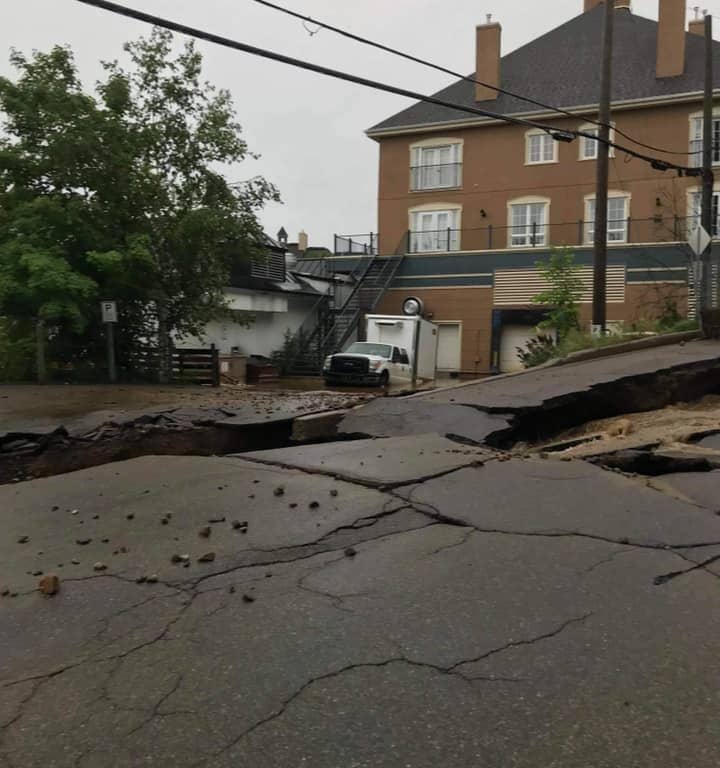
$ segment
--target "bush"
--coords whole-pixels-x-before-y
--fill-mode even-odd
[[[553,358],[558,356],[558,347],[552,338],[543,334],[529,340],[524,347],[516,347],[518,355],[525,369],[535,367]]]

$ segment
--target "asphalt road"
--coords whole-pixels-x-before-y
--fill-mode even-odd
[[[716,768],[720,763],[720,567],[720,518],[712,498],[720,498],[720,472],[704,476],[703,492],[692,499],[579,462],[511,459],[428,435],[221,458],[149,457],[61,476],[1,487],[0,587],[12,592],[0,599],[0,763],[9,768],[136,768],[143,766],[250,768],[619,768]],[[35,590],[40,571],[61,576],[60,592],[50,598]]]

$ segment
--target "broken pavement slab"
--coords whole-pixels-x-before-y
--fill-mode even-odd
[[[491,414],[460,405],[426,402],[421,399],[382,398],[349,412],[339,424],[338,433],[342,435],[361,435],[371,437],[383,437],[417,435],[435,432],[443,436],[451,435],[478,444],[484,443],[491,436],[501,435],[509,430],[513,415]]]
[[[498,455],[489,449],[465,446],[435,434],[424,434],[415,436],[349,441],[247,453],[240,456],[245,460],[275,466],[293,468],[320,475],[328,475],[372,486],[394,487],[420,481],[494,459]]]
[[[716,578],[696,571],[662,589],[650,586],[654,576],[673,568],[678,558],[665,550],[608,558],[622,549],[598,540],[481,534],[460,525],[437,523],[355,544],[355,558],[335,550],[274,565],[268,580],[265,566],[220,574],[185,592],[174,593],[161,586],[151,602],[139,586],[94,580],[72,585],[68,597],[33,605],[28,597],[12,604],[0,626],[0,712],[4,726],[0,752],[14,766],[137,768],[140,762],[189,768],[295,768],[305,762],[316,768],[363,765],[387,768],[453,766],[586,766],[600,753],[611,766],[710,768],[720,760],[716,701],[718,612],[712,610]]]
[[[457,403],[497,413],[541,408],[549,402],[588,392],[593,388],[618,382],[642,381],[644,377],[657,376],[667,373],[687,371],[700,373],[715,371],[720,375],[720,341],[705,340],[687,344],[655,348],[557,367],[531,369],[518,374],[468,383],[436,392],[414,395],[413,399],[436,403]],[[706,392],[716,391],[716,380],[708,376]],[[702,387],[697,387],[695,397],[702,395]]]
[[[403,506],[402,502],[357,485],[340,483],[329,478],[228,458],[188,457],[146,457],[45,479],[0,487],[0,506],[5,534],[0,542],[0,583],[22,593],[34,590],[38,583],[32,572],[59,573],[63,582],[86,578],[120,578],[130,580],[157,573],[161,581],[178,582],[198,576],[197,568],[187,570],[172,564],[173,554],[187,552],[194,560],[208,552],[208,543],[197,534],[212,519],[226,518],[226,522],[212,525],[211,547],[216,553],[219,566],[231,560],[282,547],[297,547],[316,541],[337,528],[373,518]],[[234,529],[231,521],[240,517],[247,525],[242,532]],[[22,545],[16,542],[31,529],[31,543]],[[275,497],[273,490],[281,483],[286,490],[282,498]],[[102,575],[93,570],[97,561],[108,567]],[[321,504],[316,510],[309,506],[315,501]],[[77,540],[89,542],[79,547]]]
[[[689,502],[703,507],[716,514],[720,514],[720,470],[710,472],[692,473],[675,473],[649,479],[647,485],[662,492],[685,499]]]
[[[456,522],[490,532],[505,532],[511,535],[589,537],[631,546],[664,547],[707,546],[720,543],[720,516],[647,487],[644,479],[629,478],[580,461],[514,460],[504,462],[490,462],[481,467],[463,469],[450,476],[433,479],[416,486],[400,489],[395,493],[442,521],[447,516]]]

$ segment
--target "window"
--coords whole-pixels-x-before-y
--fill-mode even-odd
[[[510,216],[510,247],[543,246],[548,242],[547,231],[547,214],[549,206],[548,201],[529,201],[509,204]]]
[[[425,252],[438,252],[460,250],[460,233],[458,226],[460,212],[457,208],[453,210],[423,210],[411,212],[411,239],[410,248],[412,253]]]
[[[548,133],[535,131],[526,134],[526,164],[536,164],[553,163],[557,162],[557,143]]]
[[[700,190],[695,190],[690,193],[690,208],[688,226],[688,235],[701,224],[702,202],[702,194]],[[720,237],[720,191],[714,191],[712,203],[712,229],[711,236],[715,238]]]
[[[608,197],[608,215],[607,238],[609,243],[622,243],[627,242],[627,229],[629,213],[629,197],[625,195],[616,195]],[[588,197],[586,201],[585,221],[586,225],[586,242],[590,245],[594,240],[595,228],[594,224],[596,212],[596,201],[594,197]]]
[[[701,167],[703,160],[702,154],[703,148],[703,117],[694,115],[691,116],[690,161],[690,165],[694,167]],[[713,138],[712,159],[713,165],[720,165],[720,115],[713,116],[713,121],[712,130]]]
[[[580,140],[580,160],[596,160],[598,155],[598,144],[597,140],[583,136]],[[586,134],[590,134],[597,137],[599,134],[599,126],[592,124],[581,125],[579,130]],[[613,127],[610,133],[610,140],[615,141],[615,132]],[[613,158],[615,154],[614,147],[609,147],[609,155]]]
[[[412,191],[461,187],[461,144],[455,143],[441,146],[424,146],[412,148],[411,181],[411,187]]]
[[[400,352],[400,363],[406,365],[410,365],[408,353],[406,349],[401,349]]]

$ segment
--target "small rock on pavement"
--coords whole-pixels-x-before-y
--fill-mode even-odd
[[[146,577],[146,582],[152,584],[157,583],[158,581],[158,577],[155,573],[151,575]]]
[[[338,495],[338,490],[336,489],[331,489],[330,492],[330,496],[333,497],[337,497]]]
[[[22,536],[18,539],[18,543],[20,544],[24,544],[29,542],[30,541],[30,537],[28,536]]]
[[[130,513],[126,515],[126,519],[129,520],[133,520],[135,516],[133,513]]]
[[[88,538],[81,538],[83,539],[78,539],[76,540],[76,544],[83,546],[87,545],[91,543],[92,539]]]
[[[199,530],[198,535],[203,538],[209,538],[211,534],[212,530],[209,526],[205,526]]]
[[[93,567],[93,571],[99,572],[107,570],[107,566],[104,563],[100,562],[96,562]]]
[[[319,502],[315,501],[311,501],[313,502],[310,502],[309,507],[311,509],[318,509],[320,506]]]
[[[275,488],[273,494],[274,492],[274,496],[278,497],[283,496],[285,492],[284,487],[280,486],[276,488]]]
[[[209,518],[208,522],[212,524],[217,524],[222,523],[226,521],[226,517],[224,516],[215,516],[210,518]]]
[[[214,552],[203,554],[198,560],[199,563],[209,563],[214,561],[216,556]]]
[[[256,602],[254,597],[247,594],[243,594],[242,598],[244,603],[252,603]]]
[[[0,596],[5,597],[9,596],[10,594],[10,589],[8,588],[3,588],[0,592]]]
[[[73,558],[70,562],[74,565],[80,565],[80,560],[76,558]]]
[[[39,591],[43,594],[50,596],[57,594],[60,589],[60,578],[55,574],[48,574],[42,577],[38,584]]]
[[[357,556],[357,552],[353,547],[349,547],[344,550],[344,555],[347,557],[351,558]]]

